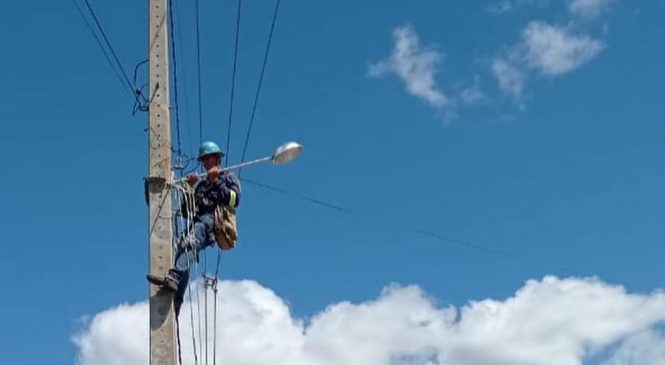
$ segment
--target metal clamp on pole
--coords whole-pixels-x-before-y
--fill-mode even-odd
[[[148,177],[144,178],[144,192],[146,204],[149,204],[149,196],[150,188],[151,186],[155,186],[159,187],[160,190],[163,189],[166,184],[166,179],[162,177],[158,177],[152,176],[153,177]]]

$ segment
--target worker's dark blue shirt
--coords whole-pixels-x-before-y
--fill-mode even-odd
[[[213,214],[217,206],[225,206],[237,207],[240,201],[241,189],[240,184],[236,176],[231,172],[226,171],[221,173],[217,182],[212,182],[206,178],[202,180],[196,185],[194,194],[197,210],[196,216],[200,216],[206,214]]]

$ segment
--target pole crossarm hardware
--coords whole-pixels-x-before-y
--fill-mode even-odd
[[[147,181],[149,202],[149,273],[155,275],[165,275],[172,265],[172,211],[171,190],[167,182],[172,180],[169,93],[169,76],[167,26],[165,20],[167,12],[167,0],[149,0],[149,37],[148,41],[150,90],[155,90],[150,98],[149,119],[149,172]],[[149,285],[150,305],[149,323],[150,337],[149,355],[150,365],[176,365],[175,321],[172,294],[161,290],[156,285]]]

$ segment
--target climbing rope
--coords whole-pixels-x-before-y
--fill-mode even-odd
[[[178,206],[185,209],[185,214],[179,214],[179,223],[183,230],[182,236],[185,240],[193,234],[193,222],[192,217],[194,217],[196,210],[196,206],[194,196],[194,191],[190,185],[186,183],[184,184],[172,184],[176,194],[175,195]],[[190,326],[192,337],[192,345],[194,360],[194,364],[198,365],[198,361],[200,350],[197,354],[196,331],[194,317],[193,295],[189,290],[188,298],[190,313]],[[185,245],[186,252],[188,259],[188,266],[197,265],[196,260],[189,255],[189,245]],[[174,252],[177,252],[180,239],[174,236]],[[201,345],[200,320],[200,312],[199,315],[199,350]],[[180,331],[178,325],[177,334],[178,344],[180,344]],[[197,305],[199,302],[199,297],[197,294]],[[183,360],[180,359],[181,365]],[[181,351],[179,347],[178,351]]]

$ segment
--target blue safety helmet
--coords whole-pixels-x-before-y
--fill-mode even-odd
[[[202,157],[213,154],[216,154],[220,156],[220,158],[224,156],[224,154],[220,148],[215,142],[209,141],[205,141],[200,145],[198,159],[200,160]]]

